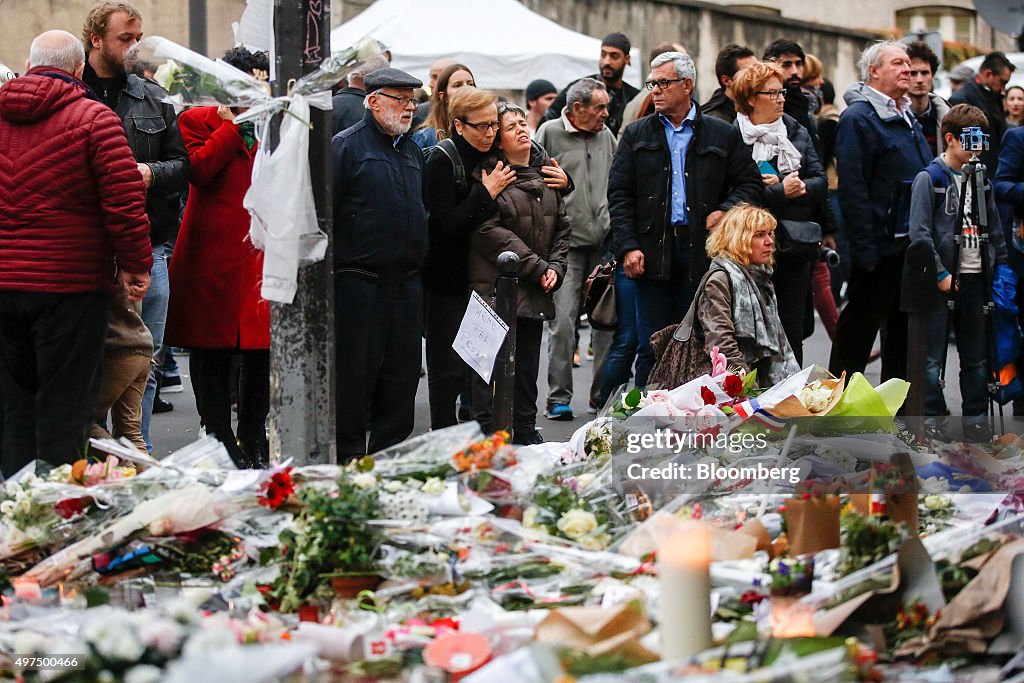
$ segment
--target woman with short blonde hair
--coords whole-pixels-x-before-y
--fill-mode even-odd
[[[659,356],[649,380],[670,389],[679,386],[704,373],[707,360],[703,355],[716,347],[725,356],[730,367],[737,367],[747,372],[756,370],[759,387],[768,388],[800,370],[780,321],[775,289],[771,281],[776,220],[768,210],[741,203],[727,212],[706,240],[706,249],[712,259],[709,270],[702,280],[690,309],[680,325],[660,331],[651,339]],[[689,361],[698,353],[705,363],[695,365]]]
[[[754,112],[754,107],[751,101],[757,97],[760,91],[764,91],[766,85],[771,78],[778,78],[780,85],[785,83],[784,71],[773,62],[758,62],[736,73],[733,82],[733,95],[737,111],[749,116]]]

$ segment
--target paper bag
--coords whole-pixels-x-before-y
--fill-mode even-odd
[[[790,498],[785,503],[785,515],[789,548],[792,555],[797,556],[840,547],[839,496],[829,495],[820,497]]]
[[[839,403],[845,389],[845,372],[838,378],[822,379],[821,384],[831,389],[830,397],[824,409],[818,412],[810,412],[799,399],[797,394],[791,394],[774,405],[768,412],[774,416],[785,419],[800,417],[825,416]]]
[[[898,486],[886,483],[887,476],[881,474],[876,468],[872,468],[865,492],[850,493],[850,501],[854,511],[863,516],[868,516],[870,512],[871,493],[884,493],[888,518],[897,523],[906,523],[912,536],[918,534],[918,478],[909,454],[905,453],[897,453],[892,456],[890,466],[893,474],[902,481]]]
[[[639,643],[641,637],[650,631],[651,624],[639,607],[631,604],[612,609],[604,609],[596,607],[571,607],[555,609],[537,626],[534,638],[539,642],[578,650],[589,656],[596,656],[614,653],[624,656],[633,666],[659,661],[659,656]]]

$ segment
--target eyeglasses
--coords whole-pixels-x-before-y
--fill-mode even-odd
[[[680,78],[675,79],[663,79],[651,81],[646,81],[644,84],[648,90],[653,91],[656,86],[663,90],[665,90],[672,84],[681,82],[686,79]]]
[[[781,98],[784,99],[786,95],[785,90],[781,90],[757,91],[757,94],[765,95],[769,97],[770,100],[775,101]]]
[[[419,102],[417,98],[411,97],[394,96],[377,90],[374,94],[392,99],[399,102],[401,107],[404,108],[411,104],[415,106]]]
[[[496,132],[500,129],[500,123],[496,121],[490,122],[473,123],[466,121],[462,121],[463,125],[470,127],[481,133],[485,133],[489,130]]]

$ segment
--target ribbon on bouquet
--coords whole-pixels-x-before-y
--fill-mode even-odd
[[[259,146],[253,169],[251,186],[242,200],[251,217],[249,237],[255,247],[264,252],[261,295],[265,300],[292,304],[296,291],[299,265],[321,261],[325,255],[329,237],[318,227],[308,160],[311,105],[326,111],[331,110],[331,88],[357,65],[381,51],[380,43],[367,36],[355,46],[333,54],[314,71],[297,80],[285,97],[271,97],[267,84],[221,61],[214,61],[158,36],[146,38],[140,46],[140,57],[152,63],[161,64],[154,77],[169,93],[168,101],[180,106],[216,105],[248,108],[235,118],[236,124],[254,120]],[[278,143],[272,151],[267,142],[271,118],[284,111]]]

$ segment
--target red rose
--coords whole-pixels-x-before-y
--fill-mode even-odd
[[[735,398],[741,394],[743,387],[743,382],[736,374],[728,374],[725,378],[723,385],[723,389],[730,397]]]
[[[58,502],[55,506],[56,513],[63,519],[70,519],[84,512],[86,502],[90,499],[86,498],[76,498],[74,499],[66,499]]]
[[[717,405],[717,400],[714,392],[709,389],[709,388],[705,386],[701,388],[701,397],[705,405]]]

